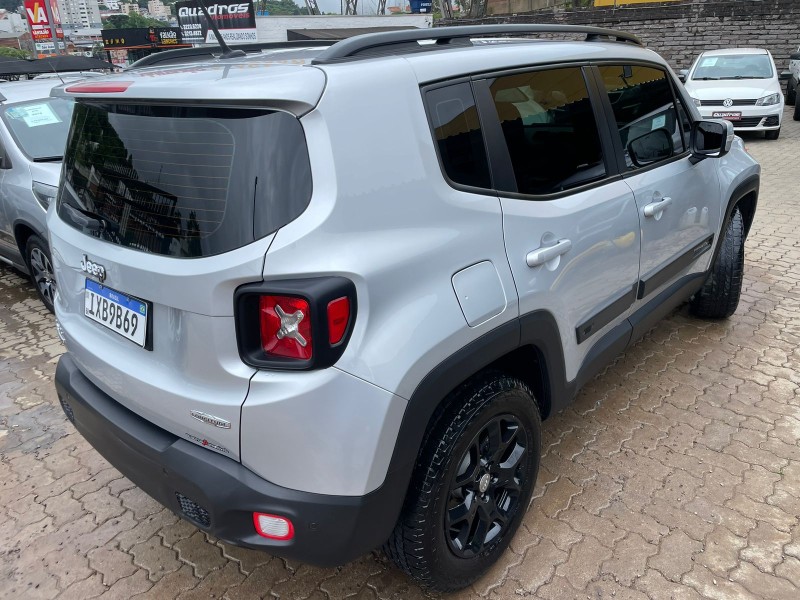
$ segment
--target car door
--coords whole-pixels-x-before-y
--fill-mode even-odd
[[[639,218],[632,191],[615,173],[616,166],[606,129],[604,142],[597,121],[596,103],[591,102],[586,68],[577,66],[562,68],[539,68],[497,77],[482,77],[474,82],[492,158],[492,167],[503,213],[503,227],[507,254],[518,292],[521,319],[536,311],[547,311],[555,317],[564,354],[567,381],[574,381],[589,351],[605,333],[624,320],[634,300],[639,268],[640,236]]]
[[[671,78],[662,67],[655,65],[615,63],[597,66],[598,83],[606,93],[604,98],[617,126],[614,135],[624,179],[634,193],[641,226],[641,246],[640,281],[635,309],[654,298],[660,291],[708,268],[714,240],[714,232],[718,231],[720,215],[719,184],[714,160],[696,161],[691,158],[689,138],[691,124],[688,113],[676,95]]]

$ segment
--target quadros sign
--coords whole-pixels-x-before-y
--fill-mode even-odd
[[[206,2],[209,15],[216,25],[225,41],[229,43],[248,43],[257,41],[255,18],[255,12],[252,0],[245,2]],[[198,3],[193,0],[187,0],[175,3],[179,25],[184,43],[202,44],[207,43],[216,43],[216,39]]]

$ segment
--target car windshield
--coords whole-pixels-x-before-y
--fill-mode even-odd
[[[25,155],[35,162],[62,161],[75,100],[68,98],[50,97],[36,100],[11,104],[2,107],[2,119],[12,135],[17,145]]]
[[[769,56],[765,54],[743,54],[737,55],[705,56],[701,57],[692,75],[692,80],[717,80],[740,79],[767,79],[773,77],[773,71],[772,62]]]

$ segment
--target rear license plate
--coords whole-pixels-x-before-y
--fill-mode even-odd
[[[742,116],[742,112],[732,112],[729,111],[725,112],[716,112],[712,113],[712,118],[718,118],[725,119],[733,121],[737,121],[741,120]]]
[[[140,346],[144,347],[146,343],[148,308],[146,303],[104,286],[90,279],[85,279],[85,315],[89,318]]]

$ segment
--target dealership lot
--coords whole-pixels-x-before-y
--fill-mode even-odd
[[[711,323],[694,320],[682,309],[668,318],[582,391],[573,407],[545,422],[544,455],[533,505],[504,559],[478,585],[453,597],[629,598],[796,598],[800,593],[800,376],[800,236],[795,174],[800,128],[787,109],[780,140],[747,137],[748,148],[764,166],[760,204],[747,246],[746,278],[740,310],[727,322]],[[0,274],[0,596],[31,598],[147,597],[152,598],[416,598],[426,596],[376,552],[338,569],[320,569],[229,546],[209,537],[160,506],[109,466],[74,430],[62,414],[51,381],[62,349],[51,318],[26,279],[3,265]]]

